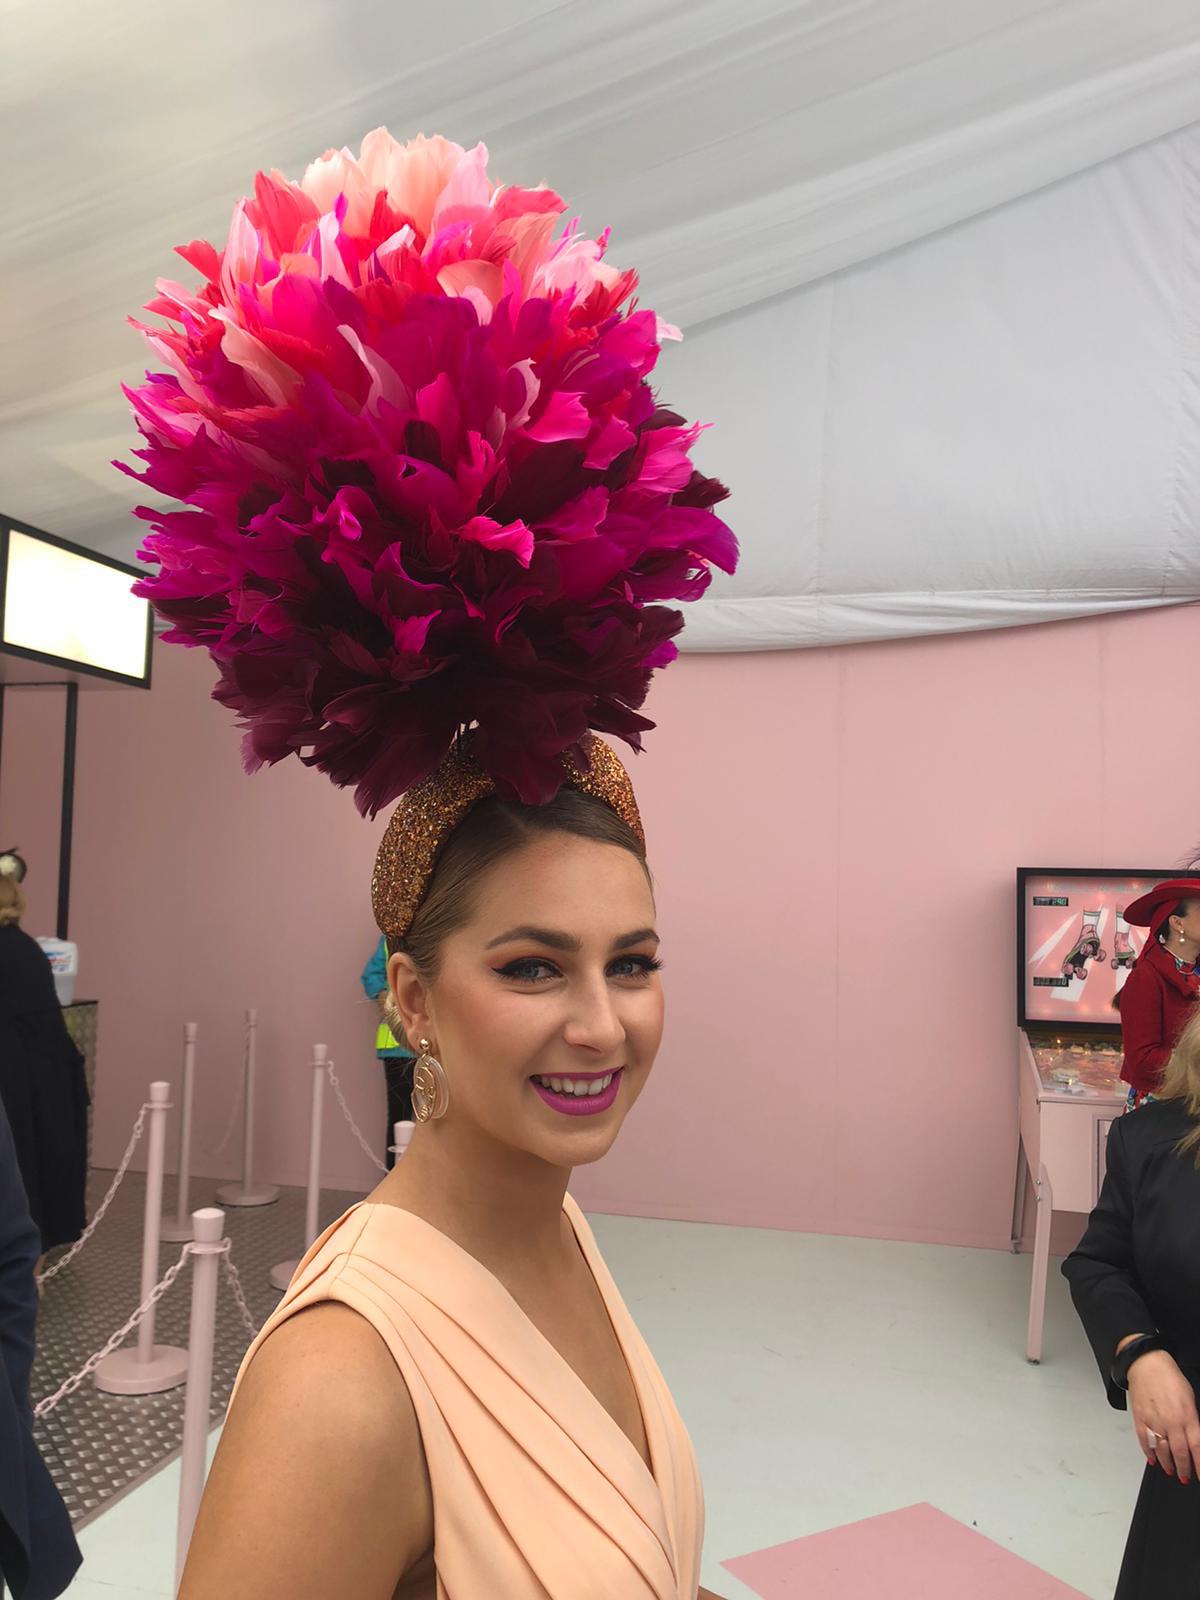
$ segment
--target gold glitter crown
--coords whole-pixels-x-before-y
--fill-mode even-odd
[[[372,880],[372,902],[377,925],[384,934],[397,939],[407,934],[428,888],[438,850],[477,802],[495,792],[495,782],[471,753],[470,735],[458,741],[433,773],[410,790],[397,804],[378,852]],[[627,824],[645,849],[645,835],[629,776],[615,752],[600,738],[590,734],[583,740],[587,763],[585,768],[568,752],[560,757],[568,786],[603,801]]]

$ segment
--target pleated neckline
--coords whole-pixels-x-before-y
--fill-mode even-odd
[[[393,1212],[436,1238],[440,1245],[455,1253],[473,1274],[481,1275],[491,1289],[515,1313],[533,1341],[542,1348],[564,1376],[586,1396],[591,1408],[611,1431],[630,1460],[661,1496],[663,1486],[661,1479],[662,1448],[651,1421],[657,1409],[648,1405],[645,1374],[622,1325],[629,1313],[614,1315],[614,1302],[609,1293],[617,1291],[593,1241],[581,1234],[580,1223],[587,1226],[575,1200],[567,1193],[563,1205],[574,1239],[606,1310],[636,1398],[651,1460],[650,1467],[626,1432],[553,1343],[546,1336],[494,1272],[450,1236],[413,1211],[385,1202],[361,1201],[352,1210],[364,1209],[373,1214]]]

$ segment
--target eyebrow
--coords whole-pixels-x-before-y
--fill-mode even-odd
[[[562,951],[577,952],[582,948],[580,940],[562,932],[532,925],[520,925],[490,941],[484,948],[491,949],[502,944],[520,941],[534,942]],[[648,939],[658,942],[658,935],[654,929],[647,927],[622,935],[613,941],[612,950],[623,950]]]

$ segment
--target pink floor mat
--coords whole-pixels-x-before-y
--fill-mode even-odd
[[[722,1566],[766,1600],[936,1600],[1088,1600],[1084,1595],[929,1504],[919,1504],[725,1561]]]

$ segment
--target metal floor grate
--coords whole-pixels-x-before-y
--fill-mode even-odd
[[[99,1392],[89,1379],[35,1426],[35,1438],[78,1529],[180,1452],[185,1386],[157,1395],[124,1398]],[[38,1346],[31,1387],[34,1404],[55,1391],[129,1316],[139,1302],[142,1218],[146,1175],[129,1171],[103,1223],[75,1261],[46,1286],[38,1320]],[[271,1266],[301,1254],[305,1197],[301,1188],[282,1188],[278,1202],[259,1208],[226,1208],[226,1229],[251,1313],[259,1326],[279,1301],[279,1292],[268,1282]],[[223,1271],[219,1279],[211,1415],[213,1424],[221,1421],[248,1339]],[[185,1270],[157,1308],[156,1343],[186,1346],[190,1311],[190,1273]],[[358,1194],[327,1190],[322,1196],[319,1225],[324,1228],[362,1197]],[[88,1187],[89,1217],[111,1181],[112,1172],[92,1171]],[[212,1204],[217,1180],[194,1179],[190,1193],[193,1208]],[[180,1244],[160,1246],[160,1274],[178,1259]],[[175,1183],[167,1177],[165,1203],[171,1209]]]

